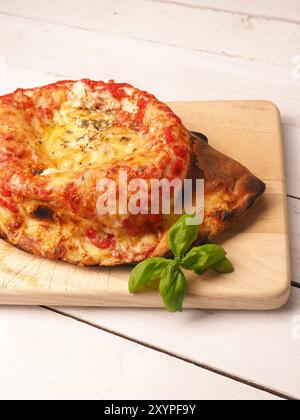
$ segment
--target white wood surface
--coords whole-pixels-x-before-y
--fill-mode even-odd
[[[141,341],[164,350],[172,350],[172,352],[193,362],[216,368],[220,371],[232,374],[237,377],[245,379],[300,399],[300,318],[299,320],[299,339],[297,340],[297,325],[293,323],[293,317],[300,316],[300,290],[295,288],[288,305],[279,311],[269,312],[191,311],[186,311],[181,314],[172,315],[158,310],[139,310],[134,311],[126,309],[116,311],[109,309],[98,309],[94,308],[66,310],[61,308],[60,311],[71,314],[109,330]]]
[[[290,234],[293,262],[293,282],[300,284],[300,114],[300,77],[292,58],[300,54],[299,1],[263,0],[259,2],[240,0],[206,0],[148,1],[84,0],[62,1],[12,0],[0,3],[0,54],[7,59],[7,79],[0,80],[1,93],[17,87],[33,86],[63,78],[87,77],[128,81],[151,91],[164,100],[257,99],[271,100],[279,106],[283,117],[288,181],[287,190],[289,197]],[[69,310],[74,316],[154,345],[159,349],[178,354],[243,381],[251,380],[253,387],[245,386],[194,366],[181,362],[175,369],[181,377],[171,397],[186,398],[186,389],[193,390],[196,379],[203,398],[272,398],[254,389],[254,384],[300,399],[300,327],[299,290],[294,288],[291,303],[280,311],[268,313],[186,311],[183,315],[171,315],[161,311],[102,309]],[[158,397],[168,397],[167,388],[176,381],[172,374],[176,360],[153,350],[129,343],[122,339],[40,309],[0,308],[0,357],[1,369],[0,398],[32,398],[45,397],[90,398],[147,397],[149,392],[154,399],[157,389],[154,372],[164,371],[166,378]],[[143,366],[143,357],[149,365],[147,381],[135,383]],[[109,376],[101,358],[102,353],[115,379],[113,385],[102,381]],[[131,394],[132,382],[139,395]],[[124,356],[125,364],[120,363],[120,355]]]
[[[0,392],[0,399],[12,399],[17,396],[21,399],[179,399],[210,399],[214,398],[225,399],[277,399],[268,394],[248,386],[220,376],[185,362],[139,345],[42,309],[2,308],[0,323],[0,369],[1,373]]]
[[[200,8],[183,7],[176,2],[163,2],[139,0],[100,0],[80,1],[68,0],[57,2],[61,8],[53,7],[53,1],[49,0],[45,1],[34,0],[30,2],[32,6],[28,9],[28,2],[22,2],[24,7],[20,7],[20,1],[7,2],[1,6],[0,11],[7,12],[17,15],[33,16],[45,22],[58,22],[75,28],[86,28],[120,36],[125,36],[136,39],[146,39],[159,44],[165,44],[186,47],[200,51],[233,57],[241,57],[281,64],[290,63],[290,53],[300,54],[300,26],[296,23],[290,23],[253,17],[241,16],[237,14]],[[261,48],[256,48],[259,41]],[[153,22],[155,22],[155,30],[153,30]],[[147,20],[141,17],[147,15]]]

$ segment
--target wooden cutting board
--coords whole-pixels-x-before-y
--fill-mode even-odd
[[[185,303],[186,308],[236,309],[265,310],[278,308],[287,302],[290,289],[290,271],[288,245],[286,202],[281,123],[279,112],[273,104],[263,101],[237,101],[233,102],[214,102],[174,103],[170,105],[190,130],[205,133],[211,145],[242,163],[267,184],[267,192],[258,205],[240,222],[216,241],[225,247],[236,268],[235,274],[225,275],[207,274],[201,278],[192,274],[188,275],[189,282],[188,293]],[[75,306],[155,307],[163,306],[158,292],[151,292],[132,296],[128,292],[127,285],[130,268],[83,268],[37,258],[20,251],[1,241],[0,246],[0,304]]]

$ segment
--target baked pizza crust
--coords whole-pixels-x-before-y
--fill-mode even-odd
[[[265,189],[265,185],[240,164],[218,152],[189,133],[172,111],[153,96],[125,84],[107,83],[84,80],[78,82],[68,81],[31,90],[20,90],[0,98],[0,236],[13,245],[36,256],[82,265],[96,265],[111,266],[138,262],[152,256],[163,256],[168,254],[167,233],[178,216],[171,215],[131,214],[100,215],[97,211],[98,183],[100,179],[107,178],[118,184],[118,198],[120,193],[119,176],[120,170],[128,173],[128,181],[138,178],[148,182],[152,179],[181,179],[191,178],[205,180],[205,218],[199,233],[199,241],[204,242],[211,240],[252,207]]]
[[[235,223],[251,209],[257,202],[266,189],[266,185],[241,164],[227,156],[219,152],[203,141],[191,133],[192,151],[192,165],[190,174],[192,179],[204,179],[205,183],[205,210],[204,221],[200,228],[198,242],[202,244],[210,241],[220,234],[224,232],[231,224]],[[168,231],[167,231],[155,250],[152,256],[159,256],[167,254],[169,250],[167,241]]]
[[[108,180],[115,183],[118,203],[122,188],[119,177],[120,172],[127,174],[128,182],[138,179],[144,180],[149,186],[151,179],[186,179],[190,167],[191,149],[189,134],[177,116],[164,104],[151,95],[126,84],[108,83],[83,80],[75,82],[68,81],[30,90],[20,90],[0,98],[0,230],[2,238],[21,249],[38,256],[60,260],[75,264],[109,266],[140,261],[151,255],[170,223],[170,217],[163,215],[142,214],[134,215],[128,211],[123,214],[100,214],[97,207],[99,195],[98,185],[100,180]],[[135,192],[130,192],[126,201],[130,201]]]

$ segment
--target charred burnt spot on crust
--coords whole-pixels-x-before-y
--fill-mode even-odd
[[[246,191],[250,193],[252,193],[248,198],[246,202],[245,209],[246,211],[253,207],[257,200],[266,190],[266,184],[265,184],[257,178],[252,177],[254,178],[249,179],[246,185]]]
[[[223,218],[222,218],[224,222],[228,222],[232,220],[237,216],[238,216],[238,212],[235,210],[232,210],[228,211],[224,211],[223,214]]]
[[[36,169],[32,169],[32,174],[35,175],[41,175],[44,171],[45,170],[38,168],[34,168]]]
[[[53,252],[53,255],[55,259],[60,259],[64,257],[66,253],[66,248],[63,244],[59,244],[61,245],[56,246]]]
[[[229,222],[235,218],[237,215],[238,217],[238,211],[236,210],[219,210],[211,213],[212,217],[213,217],[224,222]]]
[[[266,184],[262,182],[262,181],[255,177],[251,177],[246,183],[245,187],[245,191],[248,193],[253,193],[257,197],[262,194],[266,191]]]
[[[200,232],[199,236],[195,242],[194,246],[200,246],[208,243],[209,241],[209,234],[204,234]]]
[[[3,232],[0,230],[0,239],[5,240],[7,240],[8,239],[7,234]]]
[[[211,212],[211,216],[216,219],[220,220],[222,219],[223,211],[219,210],[217,211],[215,211]]]
[[[43,205],[39,205],[32,213],[32,217],[33,217],[40,220],[49,221],[53,221],[54,219],[54,214],[55,214],[54,210],[47,206]]]
[[[255,203],[258,197],[257,195],[253,195],[251,196],[247,199],[247,200],[246,204],[245,209],[248,210],[253,206],[254,206]]]

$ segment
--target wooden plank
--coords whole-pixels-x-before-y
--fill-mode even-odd
[[[247,0],[158,0],[146,0],[152,2],[173,4],[175,11],[177,6],[189,7],[202,9],[206,9],[218,11],[224,11],[266,18],[296,22],[300,21],[300,8],[298,0],[286,0],[283,8],[282,5],[282,0],[262,0],[259,2],[255,2]],[[18,14],[24,16],[28,16],[32,18],[45,18],[45,16],[58,24],[63,17],[60,12],[61,6],[69,8],[68,12],[73,14],[73,17],[78,15],[76,23],[81,23],[82,21],[79,16],[87,17],[99,11],[101,7],[105,9],[107,4],[101,0],[100,4],[93,0],[79,1],[70,9],[70,2],[56,2],[57,6],[53,9],[48,1],[42,3],[37,0],[27,0],[26,7],[17,0],[13,0],[8,4],[2,5],[1,10],[10,13]],[[115,8],[116,13],[121,2],[111,0],[111,6]],[[85,23],[89,23],[89,19],[84,19]],[[144,4],[145,0],[139,2]],[[49,15],[44,15],[46,11]],[[93,9],[93,13],[89,12]]]
[[[277,109],[270,102],[212,102],[176,103],[171,106],[190,130],[201,131],[205,133],[214,147],[238,160],[267,183],[267,193],[256,209],[241,223],[231,229],[217,241],[223,244],[235,264],[236,272],[228,276],[217,276],[212,273],[205,275],[200,283],[196,275],[189,273],[189,291],[185,303],[187,308],[250,309],[273,309],[282,306],[288,300],[290,281],[289,258],[287,250],[287,237],[286,210],[280,121]],[[2,242],[0,248],[1,273],[0,284],[0,303],[13,304],[67,305],[139,307],[162,307],[162,301],[157,292],[133,296],[128,293],[129,268],[100,269],[81,268],[32,257]],[[256,243],[261,244],[258,250]]]
[[[147,40],[157,43],[162,43],[184,47],[210,53],[280,64],[290,64],[292,56],[300,54],[300,24],[243,16],[226,12],[217,12],[212,10],[177,6],[176,3],[133,0],[113,0],[104,0],[100,2],[96,0],[82,1],[58,0],[55,5],[49,0],[41,2],[37,0],[30,0],[25,3],[16,1],[10,2],[3,2],[0,7],[0,12],[34,17],[42,20],[62,23],[67,25],[90,29],[112,34]],[[155,30],[153,30],[153,22],[155,22]]]
[[[52,83],[63,77],[58,75],[50,74],[29,68],[8,64],[7,63],[5,67],[6,77],[0,78],[0,95],[10,92],[12,92],[21,86],[24,88],[29,88],[35,86],[40,86]]]
[[[86,309],[76,309],[64,308],[62,311],[102,327],[172,352],[193,361],[210,366],[276,390],[278,392],[284,392],[299,400],[300,396],[300,345],[299,324],[300,290],[294,288],[289,304],[281,310],[273,312],[259,312],[198,311],[194,310],[186,311],[181,314],[170,314],[161,310],[92,308]]]
[[[115,336],[45,310],[37,308],[2,308],[0,322],[0,368],[1,372],[0,391],[0,400],[41,400],[130,399],[181,399],[276,399],[276,397],[248,386],[223,377],[166,355],[138,345]]]
[[[70,78],[90,77],[96,79],[108,79],[114,77],[118,80],[126,80],[149,90],[165,100],[257,99],[265,99],[278,103],[291,123],[297,123],[299,104],[300,82],[292,79],[292,66],[274,66],[261,63],[254,63],[243,60],[225,58],[183,49],[151,44],[147,42],[114,37],[108,35],[65,27],[58,25],[29,22],[25,19],[0,16],[0,31],[3,36],[0,40],[1,51],[9,63],[23,67],[24,63],[33,69],[63,75]],[[18,86],[22,85],[22,78],[14,81]],[[53,60],[56,55],[60,60]],[[13,28],[19,28],[18,32]],[[17,49],[18,55],[14,54]],[[85,60],[81,59],[84,54]],[[22,36],[17,35],[21,32]]]
[[[295,22],[300,22],[300,5],[298,0],[288,0],[284,2],[284,8],[283,5],[282,0],[260,0],[259,2],[246,0],[172,0],[147,0],[150,1],[154,1],[189,6],[193,8],[206,8],[218,11],[226,11],[236,13],[240,13],[253,16],[272,19],[285,20]]]
[[[292,78],[292,64],[285,66],[276,66],[236,59],[225,58],[179,48],[174,48],[162,45],[154,45],[148,42],[115,37],[97,32],[74,29],[53,24],[45,24],[20,18],[0,16],[0,31],[3,35],[0,39],[1,52],[7,59],[8,63],[20,66],[27,66],[40,71],[62,74],[70,78],[90,77],[96,79],[108,79],[114,76],[117,80],[127,80],[151,91],[164,100],[175,100],[248,99],[266,99],[277,103],[283,110],[290,123],[297,123],[299,105],[300,83]],[[22,85],[21,77],[17,84]],[[56,55],[60,60],[53,60]],[[84,54],[86,60],[81,60]],[[18,55],[14,54],[17,49]]]

